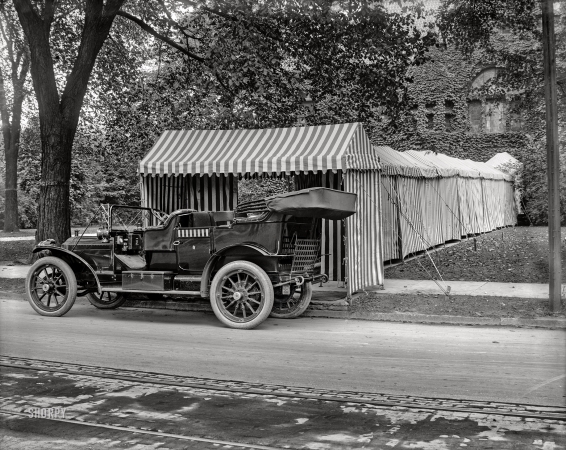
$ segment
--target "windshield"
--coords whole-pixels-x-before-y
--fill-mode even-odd
[[[115,205],[111,207],[110,214],[110,231],[126,231],[131,232],[135,230],[142,230],[150,226],[154,226],[163,225],[168,218],[168,214],[161,211],[149,208],[140,207],[124,206]]]

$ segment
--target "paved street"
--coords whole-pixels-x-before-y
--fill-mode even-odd
[[[110,311],[97,310],[81,299],[64,318],[45,318],[34,313],[25,301],[0,300],[0,355],[3,388],[0,419],[3,437],[2,448],[78,448],[216,448],[221,445],[245,444],[275,448],[339,449],[344,448],[524,448],[557,449],[566,446],[564,421],[553,419],[557,413],[563,417],[564,395],[564,370],[566,355],[563,330],[439,326],[325,319],[269,320],[255,330],[243,331],[225,328],[212,315],[164,310],[121,309]],[[28,408],[67,408],[65,421],[29,417]]]
[[[2,300],[0,304],[1,354],[47,360],[192,376],[342,390],[470,399],[522,402],[550,405],[564,405],[564,368],[566,364],[565,333],[561,330],[542,330],[511,328],[477,328],[322,319],[269,320],[256,330],[242,331],[225,328],[211,315],[161,310],[120,309],[111,311],[97,310],[80,299],[65,317],[50,318],[37,315],[26,302]]]

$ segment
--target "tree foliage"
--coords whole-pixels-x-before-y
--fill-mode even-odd
[[[405,84],[407,68],[425,60],[427,47],[434,42],[434,33],[415,26],[414,16],[390,13],[380,4],[353,0],[346,2],[325,0],[298,2],[160,0],[153,2],[114,0],[64,0],[14,0],[31,53],[31,71],[39,110],[42,162],[39,194],[38,239],[54,237],[60,242],[70,234],[71,204],[68,197],[73,175],[73,154],[86,154],[101,161],[104,167],[101,195],[107,200],[129,201],[137,187],[124,172],[134,173],[135,163],[165,128],[228,128],[238,126],[288,126],[300,123],[321,123],[370,120],[386,116],[393,122],[407,104]],[[309,95],[318,105],[310,112],[300,105]],[[87,139],[73,150],[73,145],[80,136]]]
[[[531,152],[526,154],[523,161],[522,188],[526,210],[534,224],[547,224],[548,212],[547,198],[548,192],[546,169],[546,104],[544,93],[541,11],[539,2],[535,0],[443,0],[439,13],[439,28],[445,40],[460,50],[469,59],[499,68],[497,76],[484,85],[479,94],[494,98],[504,98],[509,102],[511,112],[521,112],[526,118],[522,131],[529,137]],[[563,128],[566,123],[566,15],[555,15],[556,43],[556,65],[558,77],[558,112],[559,128]],[[561,169],[561,199],[566,198],[566,134],[559,134]],[[562,221],[566,223],[566,204],[561,202]],[[556,1],[557,8],[564,7]]]
[[[404,92],[405,80],[401,75],[394,83],[386,78],[387,61],[391,61],[390,78],[397,71],[403,75],[411,64],[418,64],[426,57],[424,49],[434,41],[433,35],[415,31],[413,50],[404,39],[411,32],[410,20],[399,15],[391,17],[379,9],[371,20],[360,16],[363,39],[373,39],[377,48],[385,48],[381,56],[373,48],[376,63],[372,66],[365,58],[367,50],[360,44],[362,37],[353,39],[349,23],[333,24],[335,37],[341,26],[345,28],[350,44],[333,55],[329,53],[336,42],[325,37],[326,32],[316,32],[326,40],[317,49],[314,37],[307,46],[306,37],[316,25],[314,18],[295,22],[292,16],[271,10],[261,16],[259,12],[244,12],[232,9],[221,14],[230,14],[228,18],[199,9],[177,20],[191,38],[191,50],[207,58],[206,65],[187,56],[180,58],[178,49],[158,44],[149,50],[154,52],[134,81],[115,85],[120,87],[119,93],[111,96],[112,101],[100,106],[107,112],[104,116],[104,135],[93,141],[101,151],[104,178],[108,187],[104,202],[131,202],[138,199],[137,164],[164,129],[210,129],[274,127],[359,121],[379,121],[386,111],[394,117],[407,105]],[[379,20],[392,22],[391,28],[404,43],[399,51],[407,54],[400,60],[392,51],[393,41],[379,45],[380,37],[373,37]],[[307,95],[316,100],[312,111],[302,104]],[[334,21],[340,19],[339,11],[320,11]],[[115,26],[125,27],[130,24],[118,17]],[[158,30],[158,21],[153,17],[154,30]],[[294,25],[293,33],[283,30]],[[387,106],[389,98],[395,99]]]

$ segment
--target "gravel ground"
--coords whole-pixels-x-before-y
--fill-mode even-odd
[[[478,236],[474,239],[465,240],[432,253],[429,253],[444,280],[509,282],[518,283],[548,283],[549,278],[548,259],[548,229],[544,227],[516,227],[499,230]],[[436,270],[428,257],[424,255],[402,264],[385,270],[385,279],[431,279],[431,275],[438,277]],[[563,239],[561,248],[562,268],[562,279],[566,281],[566,245],[564,241],[566,234],[566,226],[561,231]]]

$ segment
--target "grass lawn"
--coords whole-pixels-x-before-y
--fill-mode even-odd
[[[0,265],[14,265],[29,264],[32,253],[31,252],[35,245],[35,240],[27,240],[25,241],[0,241]],[[1,237],[5,237],[5,232]]]
[[[508,282],[517,283],[548,283],[549,278],[548,259],[548,227],[516,227],[508,228],[477,236],[475,247],[473,238],[461,241],[454,245],[429,253],[444,280]],[[385,279],[431,279],[430,273],[439,276],[427,255],[423,255],[403,264],[385,269]],[[561,255],[562,265],[562,280],[566,283],[566,245],[563,240],[566,235],[566,226],[561,229],[562,235]]]
[[[35,245],[35,240],[17,240],[15,241],[0,241],[0,265],[15,264],[15,265],[30,264],[31,252]],[[34,237],[36,230],[34,229],[27,229],[9,233],[0,230],[0,238],[7,238]],[[91,228],[86,230],[84,228],[72,228],[72,234],[74,235],[76,230],[78,230],[80,236],[84,231],[87,234],[96,234],[96,228]]]
[[[446,300],[444,295],[408,294],[387,295],[385,291],[381,293],[371,293],[367,296],[361,296],[355,299],[349,311],[364,313],[371,312],[387,313],[400,312],[420,314],[477,317],[512,318],[531,318],[548,317],[565,318],[565,305],[558,313],[551,313],[549,306],[549,301],[545,299],[533,299],[510,297],[473,296],[468,295],[456,296],[451,296]]]

